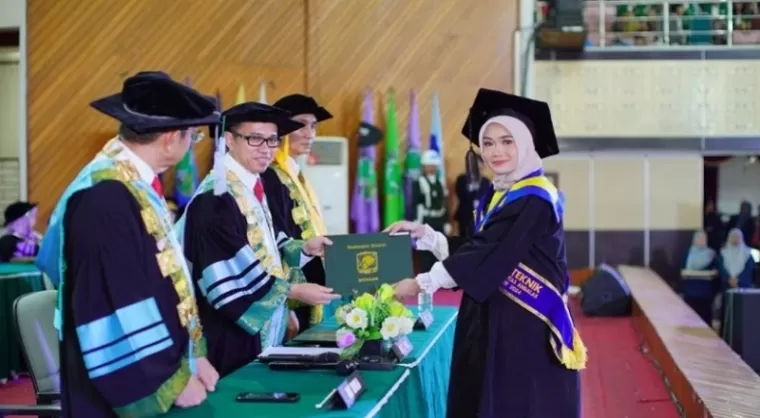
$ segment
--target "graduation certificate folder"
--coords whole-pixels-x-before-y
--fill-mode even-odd
[[[334,245],[326,248],[324,262],[327,287],[333,288],[335,292],[345,297],[351,297],[355,293],[374,293],[381,284],[392,284],[400,280],[413,277],[412,248],[411,238],[408,234],[392,236],[386,233],[376,233],[372,234],[358,234],[329,236]]]

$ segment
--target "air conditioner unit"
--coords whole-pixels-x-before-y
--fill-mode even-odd
[[[321,209],[326,227],[329,235],[349,234],[349,208],[350,204],[349,189],[348,139],[341,137],[316,137],[312,145],[311,152],[303,163],[302,170],[304,175],[309,181],[321,204]]]

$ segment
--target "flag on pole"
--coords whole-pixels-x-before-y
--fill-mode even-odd
[[[264,104],[268,104],[267,99],[267,91],[266,84],[268,84],[264,81],[263,80],[260,84],[259,89],[259,97],[258,102]]]
[[[439,175],[442,181],[446,184],[445,162],[443,146],[442,128],[439,99],[437,93],[433,93],[432,102],[431,119],[430,142],[429,149],[437,152],[441,160],[441,164],[439,170]]]
[[[236,97],[236,105],[239,104],[243,103],[246,101],[245,96],[245,88],[242,82],[240,82],[238,86]]]
[[[404,219],[405,206],[404,201],[403,181],[401,169],[401,164],[399,160],[399,134],[398,130],[395,100],[393,89],[389,89],[386,95],[386,133],[385,156],[383,189],[384,197],[383,220],[383,226],[387,227],[396,221]]]
[[[421,145],[418,102],[414,89],[410,90],[410,114],[408,123],[407,144],[407,148],[404,167],[405,169],[404,175],[405,179],[405,213],[407,219],[411,219],[412,213],[412,186],[419,176],[421,171],[420,151]]]
[[[379,209],[376,164],[376,146],[359,147],[359,158],[353,196],[351,202],[351,219],[354,223],[354,229],[356,233],[371,233],[380,231]],[[362,121],[374,125],[374,101],[372,92],[368,89],[364,94],[362,106]]]
[[[175,171],[174,198],[179,209],[181,209],[187,204],[198,186],[199,180],[192,142],[186,153],[176,166]],[[190,86],[189,78],[185,80],[185,84]]]

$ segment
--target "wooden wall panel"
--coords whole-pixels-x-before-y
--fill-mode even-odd
[[[355,131],[361,116],[360,103],[363,90],[374,89],[377,108],[375,114],[379,125],[384,126],[384,95],[389,86],[395,89],[400,132],[405,136],[409,105],[409,88],[418,89],[423,146],[427,147],[429,135],[431,94],[435,90],[439,95],[443,125],[448,179],[450,183],[464,170],[464,154],[468,146],[460,131],[472,100],[480,86],[511,91],[513,78],[513,36],[518,20],[518,0],[362,0],[308,0],[308,32],[307,63],[309,92],[327,107],[336,117],[321,128],[323,134],[349,135]],[[352,147],[351,162],[355,162],[356,147]]]
[[[244,82],[248,99],[258,98],[258,86],[261,81],[270,81],[269,97],[305,91],[305,60],[304,39],[305,5],[303,0],[253,1],[249,0],[230,0],[210,2],[137,0],[70,2],[28,0],[28,124],[29,194],[31,200],[40,202],[41,223],[45,223],[49,213],[66,186],[107,140],[115,134],[118,123],[87,106],[93,99],[119,91],[125,77],[141,70],[162,70],[177,78],[190,77],[193,86],[211,95],[219,88],[225,107],[234,103],[238,82]],[[197,147],[198,163],[203,174],[208,170],[211,141],[205,140]]]
[[[29,101],[29,198],[41,202],[41,220],[43,224],[60,193],[80,169],[115,132],[116,123],[87,106],[93,99],[119,90],[124,77],[141,70],[162,69],[177,78],[190,77],[194,86],[210,94],[220,88],[225,107],[233,103],[238,82],[245,83],[248,99],[257,99],[259,82],[270,81],[269,100],[294,92],[307,92],[326,105],[336,117],[322,126],[320,134],[352,137],[359,121],[361,93],[368,87],[376,91],[378,121],[383,125],[383,94],[389,86],[396,89],[400,131],[405,133],[409,102],[408,91],[414,87],[419,92],[423,146],[428,144],[431,93],[436,90],[440,96],[449,182],[464,170],[463,158],[467,145],[459,131],[478,86],[512,91],[513,34],[518,18],[518,0],[361,0],[229,0],[222,2],[132,0],[83,2],[75,4],[45,0],[28,0]],[[200,172],[207,171],[211,141],[205,141],[197,149]],[[352,146],[352,176],[355,150]]]

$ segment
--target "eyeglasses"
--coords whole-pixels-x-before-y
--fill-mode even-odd
[[[277,148],[280,144],[280,139],[278,136],[274,135],[267,137],[265,137],[259,134],[245,135],[234,131],[230,131],[234,136],[241,138],[247,141],[248,145],[252,147],[258,147],[266,142],[267,147],[272,148]]]

